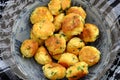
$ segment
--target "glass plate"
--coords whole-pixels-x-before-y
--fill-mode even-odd
[[[11,41],[11,58],[5,61],[11,66],[11,68],[20,78],[30,80],[47,80],[43,74],[41,67],[43,67],[42,66],[36,63],[33,58],[30,59],[22,58],[22,56],[20,52],[20,48],[21,44],[24,40],[29,38],[30,34],[30,31],[32,26],[29,18],[31,13],[36,7],[41,6],[47,6],[49,0],[35,0],[33,3],[26,6],[23,9],[18,16],[17,20],[16,18],[13,27]],[[93,43],[91,43],[89,44],[96,47],[100,50],[101,54],[101,58],[99,63],[94,66],[89,68],[89,74],[80,80],[91,80],[100,79],[100,78],[105,72],[109,67],[110,65],[108,64],[112,62],[110,61],[113,61],[117,52],[118,51],[114,49],[114,46],[116,39],[112,39],[112,37],[117,33],[112,33],[111,30],[110,26],[107,25],[107,21],[105,21],[104,16],[100,14],[100,12],[93,6],[88,2],[85,0],[72,0],[72,6],[82,6],[85,10],[87,14],[87,17],[86,22],[92,23],[97,25],[100,31],[100,35],[98,39]],[[65,78],[64,80],[66,80]]]

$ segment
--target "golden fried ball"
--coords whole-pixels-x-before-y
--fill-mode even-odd
[[[67,11],[66,13],[68,14],[71,13],[75,13],[80,15],[83,19],[84,21],[86,17],[86,13],[82,7],[72,6],[74,7],[70,7]]]
[[[24,40],[20,48],[21,52],[23,56],[24,57],[29,58],[33,57],[36,52],[38,48],[38,42],[34,41],[36,40],[29,39],[25,39],[27,40]]]
[[[48,20],[52,22],[53,21],[53,17],[51,13],[50,12],[47,7],[37,7],[32,13],[30,17],[30,20],[32,24],[34,24],[42,20]]]
[[[61,28],[61,23],[65,15],[63,14],[65,13],[60,13],[62,14],[57,15],[54,20],[55,30],[56,31],[60,30]]]
[[[86,62],[89,66],[92,66],[96,64],[96,62],[97,64],[100,59],[100,51],[96,48],[92,46],[86,46],[82,48],[79,54],[79,60],[82,61]]]
[[[60,13],[61,9],[61,0],[50,0],[49,4],[48,2],[48,7],[50,11],[52,14],[53,15],[58,15]]]
[[[66,71],[65,67],[64,67],[57,63],[49,63],[45,65],[42,67],[42,69],[44,74],[48,79],[53,80],[61,79],[65,77]]]
[[[33,32],[32,29],[30,33],[30,38],[38,42],[40,44],[38,45],[43,45],[44,44],[44,40],[41,39],[36,37]]]
[[[73,65],[78,62],[78,59],[76,55],[69,53],[63,53],[58,61],[58,63],[62,65],[67,68],[72,65]]]
[[[63,20],[62,23],[62,31],[63,31],[65,35],[70,36],[81,34],[81,32],[82,32],[84,27],[84,23],[82,21],[82,17],[80,15],[73,13],[69,13],[71,14],[66,15]]]
[[[62,54],[56,54],[58,55],[53,55],[52,58],[56,60],[59,60]]]
[[[41,39],[44,40],[48,38],[49,36],[53,35],[54,31],[55,31],[55,27],[53,23],[47,20],[42,20],[44,21],[41,21],[37,23],[36,22],[33,26],[33,33],[36,37]]]
[[[66,47],[66,41],[64,37],[62,36],[64,35],[58,34],[54,34],[54,35],[50,37],[45,41],[45,45],[47,48],[50,54],[53,55],[60,54],[64,52]]]
[[[76,37],[73,38],[68,42],[67,47],[67,52],[74,53],[72,54],[78,55],[80,50],[83,49],[81,48],[85,46],[85,44],[80,38]]]
[[[62,10],[66,10],[67,9],[71,6],[71,0],[61,0],[61,4]]]
[[[87,23],[86,23],[82,33],[80,36],[81,39],[85,42],[93,42],[98,38],[99,34],[99,30],[97,26],[93,24]]]
[[[40,46],[42,47],[39,47],[34,57],[35,59],[38,63],[43,65],[48,63],[52,62],[52,59],[48,53],[44,46]]]
[[[70,80],[77,80],[85,76],[89,73],[88,70],[88,64],[84,62],[79,62],[77,63],[76,63],[72,66],[69,67],[66,72],[66,77]]]

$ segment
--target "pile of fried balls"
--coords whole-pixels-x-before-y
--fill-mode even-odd
[[[23,41],[21,46],[20,49],[23,58],[30,58],[34,57],[35,60],[38,64],[43,65],[42,68],[44,74],[48,79],[53,80],[67,78],[70,80],[77,80],[85,76],[89,73],[88,68],[98,63],[100,59],[100,52],[96,47],[88,45],[87,43],[95,42],[98,39],[99,35],[99,31],[98,27],[94,24],[84,22],[87,16],[87,15],[84,9],[80,6],[71,6],[71,0],[50,0],[50,1],[47,6],[44,6],[36,7],[33,11],[30,16],[30,20],[32,24],[32,28],[30,34],[30,39],[27,39]]]

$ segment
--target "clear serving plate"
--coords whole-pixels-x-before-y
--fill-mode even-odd
[[[15,74],[24,80],[47,80],[47,78],[43,75],[42,68],[41,70],[42,65],[37,64],[33,58],[30,59],[22,58],[22,56],[20,52],[20,48],[21,44],[24,40],[29,38],[30,34],[30,31],[32,26],[29,18],[31,13],[36,7],[41,6],[47,6],[49,0],[35,0],[34,3],[31,4],[26,6],[22,10],[15,21],[13,27],[11,39],[11,55],[9,59],[5,59],[7,58],[4,56],[3,57],[5,60],[10,66],[13,72],[14,70]],[[87,14],[87,17],[86,22],[92,23],[97,25],[100,31],[100,35],[98,39],[93,43],[91,43],[89,44],[96,47],[100,50],[101,54],[101,58],[99,63],[94,66],[89,68],[89,74],[80,80],[98,80],[103,76],[110,66],[115,58],[116,54],[118,50],[117,48],[116,50],[116,42],[118,40],[114,37],[118,35],[118,32],[114,32],[118,29],[112,30],[111,26],[108,25],[106,20],[104,19],[104,15],[101,14],[98,9],[97,9],[93,6],[86,0],[72,0],[72,6],[82,6],[85,10]],[[64,80],[66,80],[65,78]]]

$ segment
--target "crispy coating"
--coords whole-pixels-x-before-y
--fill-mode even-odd
[[[53,23],[47,20],[42,20],[44,21],[41,21],[33,25],[33,33],[36,37],[41,39],[44,40],[48,38],[49,36],[53,35],[54,31],[55,31],[55,27]]]
[[[45,41],[45,45],[47,48],[50,54],[53,55],[60,54],[64,52],[66,47],[66,41],[64,37],[62,36],[64,35],[58,34],[54,34],[54,35],[50,37]]]
[[[84,23],[82,21],[82,17],[80,15],[73,13],[69,13],[71,14],[66,15],[63,20],[62,23],[62,31],[63,31],[65,35],[70,36],[81,34],[81,32],[82,32],[84,27]]]
[[[66,14],[73,13],[79,14],[83,19],[84,21],[86,18],[86,14],[85,10],[81,7],[73,6],[74,7],[70,7],[67,11]]]
[[[42,20],[48,20],[52,22],[53,21],[53,17],[51,13],[50,12],[47,7],[37,7],[32,13],[30,17],[30,20],[32,24],[34,24]]]
[[[39,44],[39,46],[44,44],[44,40],[41,39],[36,37],[33,32],[33,30],[31,30],[30,34],[30,38],[38,42]]]
[[[68,9],[71,5],[71,0],[50,0],[49,5],[48,3],[48,7],[49,9],[52,14],[53,15],[57,15],[61,13],[62,12],[64,12],[62,11]]]
[[[29,39],[25,39],[27,40],[24,40],[20,48],[21,52],[23,56],[24,57],[29,58],[33,57],[36,52],[38,48],[38,42],[34,41],[36,40]]]
[[[53,80],[61,79],[65,77],[66,70],[65,67],[64,67],[57,63],[49,63],[44,66],[42,68],[44,74],[48,79]]]
[[[82,61],[86,62],[89,66],[92,66],[96,64],[96,62],[97,64],[100,59],[100,51],[96,48],[92,46],[86,46],[82,48],[79,54],[79,60]]]
[[[69,53],[63,53],[58,61],[58,63],[62,65],[67,68],[72,65],[73,65],[78,62],[78,59],[76,55]]]
[[[62,54],[59,54],[51,56],[54,58],[52,59],[59,60]]]
[[[93,24],[87,23],[86,23],[82,33],[80,36],[81,39],[85,42],[93,42],[98,38],[99,34],[99,30],[97,26]]]
[[[84,62],[79,62],[77,63],[76,63],[72,66],[69,67],[66,72],[66,77],[70,80],[78,80],[78,79],[83,77],[87,75],[89,73],[88,70],[88,64]]]
[[[34,57],[35,59],[38,63],[43,65],[48,63],[52,62],[52,59],[48,53],[44,46],[40,46],[42,47],[39,47]]]
[[[62,10],[66,10],[67,9],[71,6],[71,0],[61,0],[61,4]]]
[[[85,44],[80,38],[76,37],[73,38],[68,42],[67,47],[67,52],[74,53],[72,54],[78,55],[80,50],[83,49],[81,48],[85,46]]]
[[[50,0],[49,5],[48,3],[48,7],[50,11],[52,14],[53,15],[58,15],[61,11],[61,0]]]
[[[62,14],[57,15],[54,20],[55,30],[55,31],[59,31],[61,28],[61,23],[65,15],[63,14],[65,13],[60,13]]]

